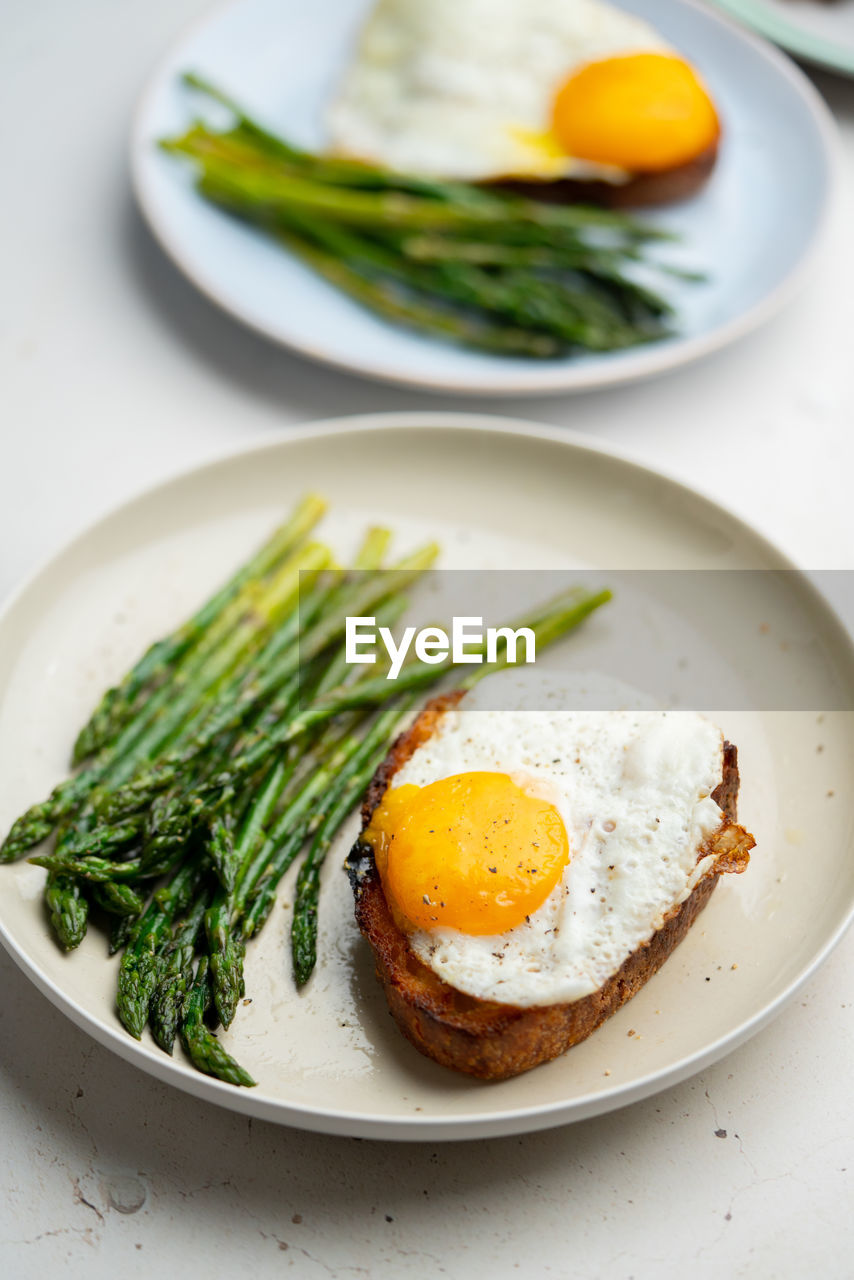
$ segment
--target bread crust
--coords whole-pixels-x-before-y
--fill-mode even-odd
[[[423,1054],[446,1066],[484,1080],[505,1080],[556,1057],[588,1036],[648,981],[678,945],[708,901],[723,870],[742,870],[754,841],[735,821],[739,778],[736,747],[725,742],[722,782],[712,795],[726,815],[713,840],[714,865],[682,904],[673,909],[650,939],[633,952],[599,990],[569,1003],[527,1007],[482,1000],[457,991],[422,963],[393,919],[370,847],[358,838],[347,863],[355,898],[355,916],[360,929],[373,951],[377,976],[384,990],[391,1014],[408,1040]],[[462,697],[459,693],[433,699],[408,730],[395,741],[368,788],[362,807],[363,832],[392,779],[419,746],[431,736],[443,714]]]

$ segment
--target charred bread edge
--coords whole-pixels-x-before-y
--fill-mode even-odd
[[[373,950],[377,977],[383,986],[391,1013],[403,1033],[420,1052],[444,1065],[485,1080],[504,1080],[550,1060],[587,1037],[645,984],[682,940],[713,892],[721,870],[715,869],[700,880],[688,898],[671,912],[661,927],[625,961],[619,970],[597,991],[570,1003],[521,1008],[513,1005],[481,1000],[455,990],[424,965],[411,949],[405,935],[393,920],[370,848],[358,838],[346,864],[355,896],[356,921]],[[369,786],[362,807],[363,832],[396,772],[432,734],[440,717],[463,696],[459,692],[431,700],[409,728],[397,738]],[[735,824],[739,780],[736,746],[724,743],[722,782],[712,794],[724,813],[724,828]]]

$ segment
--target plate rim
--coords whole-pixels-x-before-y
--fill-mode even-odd
[[[698,0],[671,0],[728,29],[775,69],[798,99],[818,132],[826,176],[826,186],[813,233],[779,283],[753,306],[709,332],[622,352],[615,371],[605,365],[580,366],[570,360],[549,368],[534,364],[497,388],[488,371],[481,377],[413,374],[375,361],[369,367],[332,354],[312,342],[272,331],[185,260],[180,245],[148,184],[145,163],[151,145],[146,125],[151,106],[179,50],[228,13],[252,0],[222,0],[179,32],[157,62],[140,92],[132,114],[129,141],[129,161],[132,192],[147,228],[167,258],[207,301],[274,345],[350,375],[436,393],[495,397],[583,392],[645,380],[711,355],[761,327],[798,294],[825,242],[841,179],[841,145],[838,128],[827,104],[804,72],[781,50],[719,8],[712,8]]]
[[[839,50],[831,40],[814,34],[770,10],[757,0],[712,0],[713,4],[727,14],[793,55],[808,61],[813,65],[820,66],[850,77],[854,77],[854,50]]]
[[[32,983],[62,1013],[104,1047],[146,1073],[197,1098],[274,1123],[330,1135],[394,1141],[453,1141],[505,1136],[555,1128],[616,1110],[680,1083],[740,1046],[776,1017],[828,958],[854,921],[854,895],[846,914],[810,960],[775,999],[729,1032],[697,1052],[606,1093],[585,1094],[573,1100],[507,1108],[484,1115],[370,1117],[358,1112],[285,1102],[261,1091],[236,1089],[216,1079],[180,1068],[171,1058],[151,1052],[118,1028],[101,1021],[65,993],[0,923],[0,943]],[[237,446],[225,446],[201,461],[180,467],[128,494],[57,544],[0,603],[0,632],[8,618],[58,559],[136,503],[148,500],[160,490],[245,457],[279,450],[304,440],[379,431],[438,430],[493,434],[563,445],[569,457],[578,452],[598,458],[606,458],[712,508],[753,539],[784,568],[798,572],[847,639],[854,662],[854,636],[799,564],[738,512],[696,486],[614,444],[593,439],[577,429],[548,425],[508,416],[450,411],[395,411],[320,419],[259,434]]]

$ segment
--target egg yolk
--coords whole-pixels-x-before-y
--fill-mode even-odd
[[[591,62],[572,75],[559,90],[553,106],[553,130],[568,154],[578,159],[615,166],[633,172],[662,171],[682,165],[702,154],[715,143],[721,130],[715,108],[693,68],[675,56],[658,53],[641,53]]]
[[[371,845],[389,904],[399,923],[427,931],[444,926],[472,935],[502,934],[519,924],[543,903],[559,880],[570,856],[564,822],[555,806],[521,789],[506,773],[472,772],[450,776],[421,788],[410,784],[388,790],[363,837]]]

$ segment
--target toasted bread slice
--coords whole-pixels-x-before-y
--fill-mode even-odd
[[[660,967],[683,938],[710,897],[722,871],[742,871],[754,841],[735,821],[739,781],[736,747],[725,742],[722,781],[712,795],[725,814],[720,827],[701,853],[715,855],[714,863],[686,900],[668,914],[662,926],[594,993],[569,1003],[524,1007],[482,1000],[457,991],[421,962],[393,918],[370,847],[359,838],[347,862],[354,894],[357,924],[373,949],[377,976],[384,989],[389,1008],[400,1029],[416,1048],[441,1064],[485,1080],[500,1080],[515,1076],[561,1054],[585,1038],[637,992]],[[462,695],[454,694],[432,700],[409,729],[398,738],[369,786],[362,808],[363,832],[398,770],[434,732],[441,717]]]

